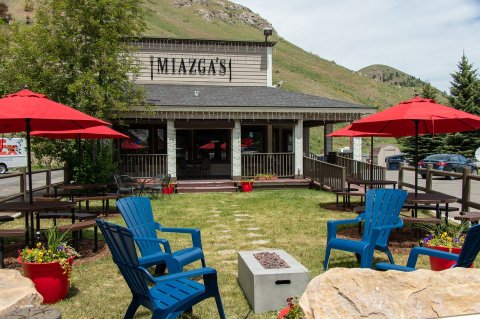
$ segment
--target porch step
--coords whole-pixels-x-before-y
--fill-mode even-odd
[[[232,180],[189,180],[187,181],[177,181],[177,185],[176,189],[177,193],[192,193],[215,192],[236,192],[238,188],[237,188]]]

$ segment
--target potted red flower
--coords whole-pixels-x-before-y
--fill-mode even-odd
[[[287,300],[287,306],[283,308],[279,311],[278,318],[279,319],[303,319],[304,317],[303,312],[301,308],[298,303],[298,298],[294,297],[289,297]]]
[[[253,184],[254,180],[252,179],[248,179],[250,180],[241,180],[241,185],[243,193],[244,192],[251,192],[253,188]]]
[[[174,187],[175,187],[173,183],[169,182],[169,184],[165,187],[162,188],[162,193],[165,194],[173,194],[174,192]]]
[[[19,252],[18,262],[22,265],[24,275],[32,280],[36,289],[44,298],[44,303],[54,303],[66,297],[68,293],[70,283],[69,283],[73,261],[75,257],[79,256],[75,249],[66,244],[66,233],[60,236],[55,227],[47,231],[47,245],[38,242],[34,248],[27,247]]]
[[[430,233],[424,238],[420,242],[421,245],[434,249],[457,254],[460,254],[464,242],[465,236],[463,233],[467,226],[464,222],[460,225],[453,223],[448,224],[444,223],[440,225],[428,226],[421,227],[427,230]],[[432,270],[438,271],[450,268],[455,264],[455,261],[448,260],[432,256],[430,256],[430,264]]]

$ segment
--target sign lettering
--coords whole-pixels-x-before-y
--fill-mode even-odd
[[[174,58],[158,57],[155,59],[152,55],[151,64],[151,79],[152,81],[156,62],[156,73],[165,75],[169,74],[174,75],[207,75],[222,76],[229,75],[229,81],[232,81],[232,63],[231,59],[217,58],[208,59],[200,58],[202,59],[190,58],[188,59],[184,58],[178,59]]]

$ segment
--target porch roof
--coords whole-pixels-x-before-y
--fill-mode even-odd
[[[147,94],[147,103],[156,106],[206,107],[221,107],[225,108],[252,107],[304,109],[324,109],[330,111],[350,112],[355,113],[373,113],[377,109],[369,106],[341,101],[302,93],[288,92],[278,88],[259,86],[229,86],[181,85],[159,84],[143,84]]]

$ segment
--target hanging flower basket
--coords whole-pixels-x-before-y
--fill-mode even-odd
[[[49,304],[54,303],[63,299],[68,295],[69,287],[69,275],[75,257],[71,257],[66,260],[66,264],[63,266],[59,261],[44,263],[26,262],[22,261],[22,257],[18,256],[18,261],[22,266],[24,276],[29,278],[33,281],[35,288],[43,297],[43,303]]]

